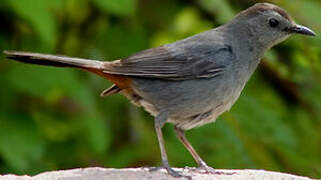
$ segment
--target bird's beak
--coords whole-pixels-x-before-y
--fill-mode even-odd
[[[303,34],[301,35],[315,36],[316,34],[310,29],[304,26],[299,25],[295,25],[289,29],[290,32],[294,33]]]

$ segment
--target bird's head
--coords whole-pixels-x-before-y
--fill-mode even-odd
[[[293,34],[299,34],[313,36],[316,34],[307,27],[299,25],[294,22],[291,17],[286,11],[279,7],[275,5],[268,3],[258,3],[253,6],[241,12],[235,19],[242,22],[243,26],[247,26],[244,28],[250,31],[250,34],[255,37],[258,42],[264,46],[268,47],[268,48],[284,40],[288,37]]]

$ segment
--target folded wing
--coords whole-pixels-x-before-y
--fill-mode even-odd
[[[168,50],[169,48],[165,46],[144,50],[125,59],[116,61],[106,65],[104,72],[110,74],[131,76],[138,77],[155,78],[171,80],[183,80],[199,78],[209,78],[217,76],[223,73],[225,68],[229,65],[230,60],[235,58],[231,47],[227,45],[212,47],[208,47],[205,45],[189,48],[186,47]]]

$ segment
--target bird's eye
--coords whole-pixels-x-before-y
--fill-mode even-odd
[[[271,27],[273,27],[274,28],[278,26],[279,25],[279,21],[273,18],[272,17],[269,21],[270,28]]]

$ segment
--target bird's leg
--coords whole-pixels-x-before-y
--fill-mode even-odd
[[[185,135],[185,131],[181,129],[176,126],[175,126],[174,130],[178,138],[190,153],[199,166],[200,171],[201,170],[205,170],[208,173],[215,173],[215,169],[209,166],[205,163],[194,149],[187,139],[186,139]]]
[[[164,125],[167,119],[167,114],[164,114],[160,113],[159,115],[155,117],[155,128],[159,144],[161,153],[162,162],[162,166],[157,168],[151,169],[151,171],[157,170],[161,168],[162,168],[166,169],[168,173],[174,177],[186,177],[173,170],[169,165],[169,164],[164,141],[163,137],[162,128]]]

